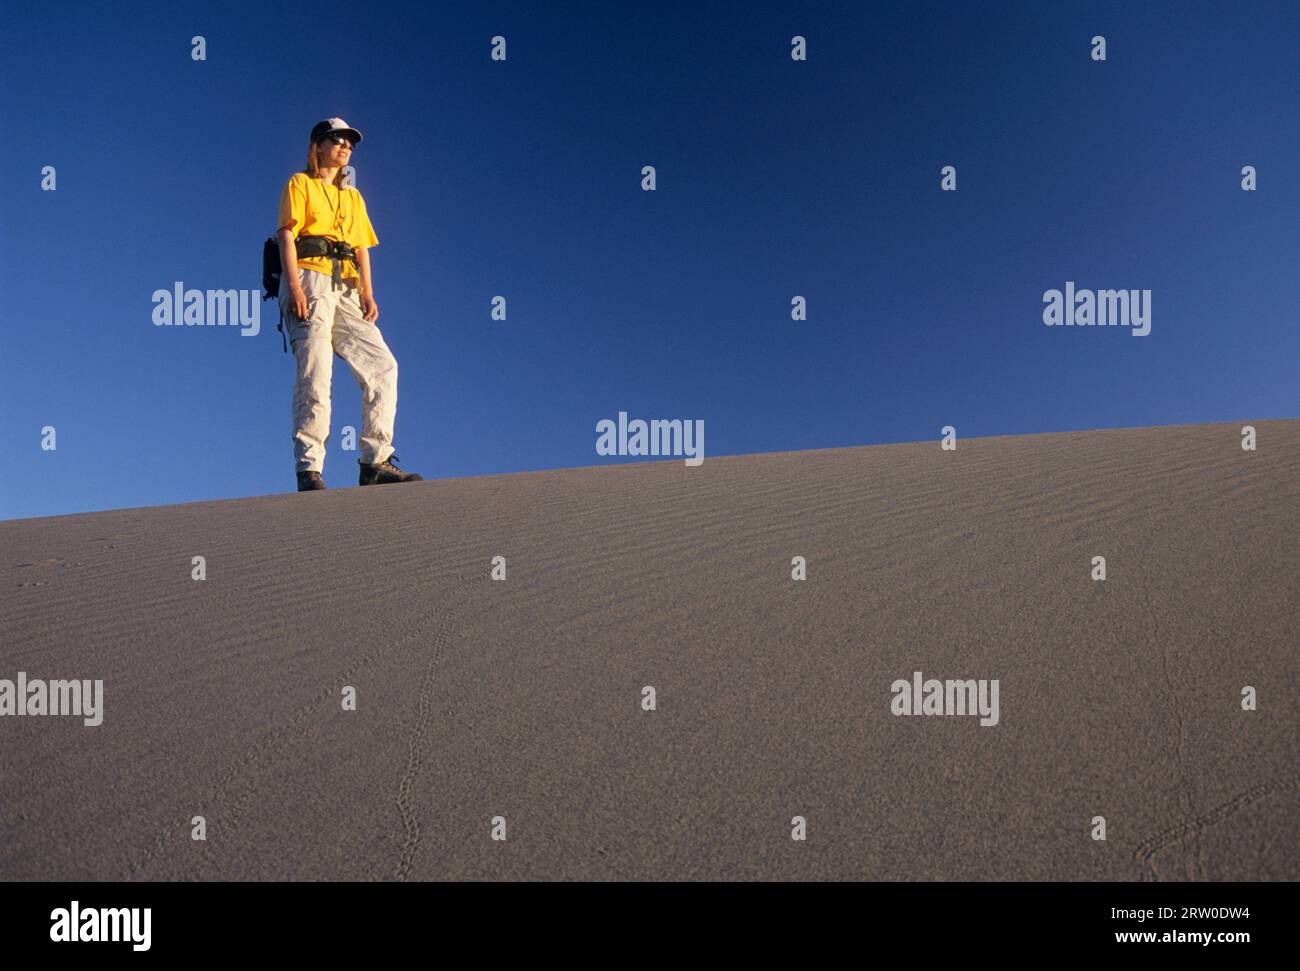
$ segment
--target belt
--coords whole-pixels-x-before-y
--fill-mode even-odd
[[[296,239],[296,253],[299,258],[313,258],[320,257],[329,258],[332,263],[332,280],[335,285],[341,284],[341,265],[344,260],[349,261],[356,265],[356,256],[353,247],[346,242],[333,240],[322,236],[301,236]]]

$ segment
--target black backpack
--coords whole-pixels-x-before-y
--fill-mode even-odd
[[[263,300],[278,299],[283,270],[278,239],[274,237],[268,237],[264,243],[262,264],[263,268],[262,286],[264,290]],[[283,307],[281,305],[277,330],[281,333],[284,353],[288,353],[288,345],[284,327]]]
[[[278,298],[282,271],[282,266],[278,238],[269,236],[264,243],[262,262],[262,286],[265,292],[262,300]]]

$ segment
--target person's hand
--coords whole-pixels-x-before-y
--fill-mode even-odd
[[[360,305],[364,319],[369,322],[375,323],[379,315],[379,309],[377,304],[374,299],[373,294],[369,292],[363,292],[360,296]]]
[[[306,321],[308,314],[308,301],[304,290],[300,282],[294,281],[290,288],[290,307],[299,320]]]

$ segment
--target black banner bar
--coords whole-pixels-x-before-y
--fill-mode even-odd
[[[0,885],[0,921],[6,954],[67,952],[84,959],[116,953],[136,959],[282,955],[300,957],[383,956],[416,946],[440,949],[480,948],[483,957],[514,953],[526,958],[579,946],[604,948],[608,954],[665,956],[665,942],[694,940],[693,948],[764,957],[800,944],[847,946],[864,953],[914,955],[969,946],[971,956],[996,943],[999,953],[1145,948],[1162,944],[1222,953],[1224,948],[1286,942],[1295,930],[1284,926],[1294,911],[1294,886],[1287,884],[1096,884],[1062,883],[1018,884],[765,884],[213,883],[200,884],[14,883]]]

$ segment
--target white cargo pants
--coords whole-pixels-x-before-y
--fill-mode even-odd
[[[357,287],[349,282],[336,289],[330,276],[300,267],[298,272],[308,303],[308,319],[300,321],[292,311],[290,288],[282,285],[280,299],[288,336],[296,361],[296,378],[292,404],[293,442],[297,471],[323,471],[326,438],[329,434],[333,353],[337,352],[350,367],[362,394],[363,427],[358,448],[360,461],[374,465],[392,456],[397,394],[398,365],[376,325],[363,319]]]

